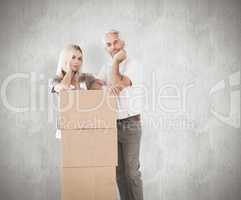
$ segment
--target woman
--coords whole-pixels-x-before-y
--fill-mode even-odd
[[[101,88],[103,84],[101,80],[96,79],[90,74],[81,72],[81,69],[83,61],[83,53],[81,49],[78,45],[74,45],[73,44],[66,46],[61,53],[59,57],[58,68],[57,67],[56,77],[52,80],[51,85],[51,93],[58,93],[62,90],[75,89],[101,89]],[[61,138],[61,135],[59,130],[57,130],[56,134],[56,138]]]
[[[96,79],[90,74],[81,72],[81,68],[83,61],[83,53],[81,48],[77,45],[75,45],[71,44],[71,45],[66,46],[61,53],[59,57],[58,68],[57,67],[56,77],[52,80],[51,85],[51,91],[52,93],[57,92],[58,94],[61,90],[72,89],[100,89],[102,84],[101,80]]]

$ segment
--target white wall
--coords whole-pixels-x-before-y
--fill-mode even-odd
[[[59,178],[58,173],[59,145],[55,137],[55,116],[50,105],[51,98],[47,94],[48,81],[55,73],[59,52],[67,43],[78,43],[84,50],[84,70],[95,74],[108,59],[101,40],[103,33],[110,28],[120,29],[126,39],[128,55],[140,60],[147,100],[143,112],[143,129],[141,157],[145,199],[150,200],[237,200],[241,198],[241,167],[240,108],[240,84],[241,48],[240,44],[241,28],[241,2],[229,0],[178,0],[165,0],[93,1],[66,1],[60,0],[44,1],[16,0],[0,2],[0,49],[1,108],[0,119],[1,128],[0,141],[0,188],[1,200],[51,200],[59,198]],[[17,113],[6,104],[21,107],[26,106],[31,110]],[[22,78],[14,79],[7,85],[8,79],[21,75],[15,73],[21,73]],[[6,95],[4,88],[7,84]]]

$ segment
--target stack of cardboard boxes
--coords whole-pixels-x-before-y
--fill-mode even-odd
[[[112,96],[107,95],[105,91],[101,90],[72,90],[68,91],[64,91],[59,94],[59,114],[58,125],[61,131],[61,200],[116,200],[116,176],[117,154],[117,138],[116,115],[116,99]]]

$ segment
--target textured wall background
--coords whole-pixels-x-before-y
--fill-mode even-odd
[[[241,200],[241,148],[240,115],[241,17],[241,0],[156,0],[102,1],[94,0],[84,1],[76,0],[66,1],[62,0],[40,1],[23,0],[19,1],[6,0],[0,2],[0,49],[1,108],[0,121],[1,126],[0,143],[0,200],[59,200],[59,177],[58,173],[59,151],[59,144],[55,137],[55,113],[53,112],[52,97],[48,95],[48,81],[55,73],[58,55],[65,44],[78,42],[85,51],[85,71],[96,73],[108,58],[102,46],[101,38],[104,31],[110,28],[116,28],[123,32],[128,44],[127,49],[129,54],[139,60],[145,76],[146,98],[143,110],[143,131],[141,155],[145,200]],[[21,109],[12,109],[10,105]]]

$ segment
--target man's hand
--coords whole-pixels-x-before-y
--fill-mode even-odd
[[[114,55],[113,59],[113,63],[115,63],[119,64],[124,60],[127,58],[127,54],[125,50],[123,50],[125,49],[121,50],[117,53]]]
[[[115,96],[119,96],[120,93],[123,88],[122,87],[117,85],[118,86],[110,86],[108,89],[109,94]]]
[[[112,70],[112,76],[111,83],[112,85],[116,85],[121,86],[121,90],[122,89],[131,85],[132,84],[130,79],[128,77],[121,74],[119,68],[119,64],[124,60],[127,58],[127,54],[125,50],[121,50],[113,57]]]

